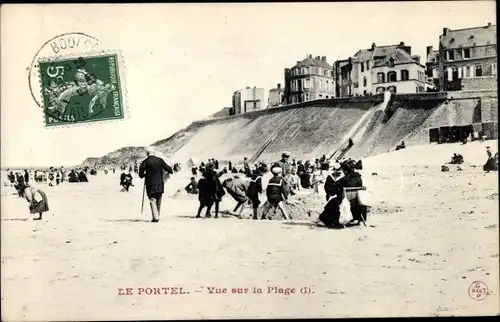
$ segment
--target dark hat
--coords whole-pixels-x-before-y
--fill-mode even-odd
[[[206,166],[206,170],[214,170],[215,167],[213,163],[211,162],[209,162]]]

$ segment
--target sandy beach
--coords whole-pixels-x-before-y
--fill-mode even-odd
[[[496,146],[496,141],[463,145],[421,146],[364,159],[363,179],[374,199],[367,227],[333,230],[315,226],[306,220],[290,222],[241,220],[227,216],[217,219],[196,219],[197,197],[182,194],[175,199],[167,198],[187,184],[189,174],[176,174],[168,181],[162,207],[161,222],[152,224],[148,204],[141,216],[142,179],[134,178],[135,187],[128,193],[119,192],[119,173],[89,177],[90,183],[65,184],[54,187],[41,186],[49,196],[50,210],[41,222],[30,221],[26,201],[2,190],[2,255],[2,319],[6,321],[137,319],[337,317],[493,315],[499,313],[499,283],[498,172],[484,173],[481,168],[486,158],[484,145]],[[462,171],[440,172],[440,165],[448,161],[453,152],[462,153],[467,164]],[[489,292],[481,302],[469,297],[469,288],[477,280],[487,285]],[[220,209],[227,210],[235,205],[227,195]],[[159,288],[162,294],[146,294],[148,288]],[[226,293],[210,294],[213,288],[226,289]],[[127,287],[132,295],[124,295]]]

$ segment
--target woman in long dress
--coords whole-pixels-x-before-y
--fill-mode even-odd
[[[28,185],[25,189],[24,193],[25,197],[29,204],[29,209],[31,214],[38,214],[39,216],[32,219],[34,220],[41,220],[43,212],[48,212],[49,208],[47,195],[41,190],[37,188]]]

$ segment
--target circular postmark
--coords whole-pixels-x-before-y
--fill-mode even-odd
[[[480,301],[484,300],[489,294],[488,288],[486,284],[484,282],[480,281],[474,281],[470,286],[468,291],[469,295],[473,300]]]
[[[38,60],[45,57],[54,57],[72,54],[88,52],[98,49],[101,43],[97,38],[91,36],[81,32],[71,32],[58,35],[45,42],[39,49],[33,58],[29,69],[28,80],[30,92],[34,101],[40,108],[44,107],[40,94],[42,90],[37,71],[38,66],[39,68]]]

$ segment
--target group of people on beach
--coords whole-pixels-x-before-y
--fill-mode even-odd
[[[324,225],[334,227],[340,225],[340,206],[344,198],[349,197],[353,218],[350,224],[358,224],[366,219],[368,207],[362,204],[357,197],[357,191],[362,189],[361,175],[355,170],[362,169],[362,162],[349,159],[336,161],[332,168],[325,155],[313,162],[309,161],[304,162],[294,160],[290,161],[290,152],[284,151],[279,161],[272,163],[270,167],[263,163],[256,163],[252,168],[249,164],[248,159],[244,158],[242,167],[238,170],[230,161],[227,168],[218,169],[218,162],[214,159],[209,159],[206,164],[202,162],[199,167],[192,167],[193,175],[198,174],[194,170],[200,170],[202,178],[191,177],[189,184],[185,188],[187,193],[198,195],[199,205],[196,217],[200,219],[202,210],[206,209],[205,218],[211,218],[211,209],[215,205],[215,218],[218,218],[220,202],[227,192],[237,203],[230,213],[241,218],[243,210],[247,204],[252,206],[253,212],[252,219],[258,219],[258,210],[261,204],[259,196],[263,192],[262,177],[270,170],[272,174],[266,188],[266,200],[262,207],[262,214],[260,220],[268,218],[269,211],[280,211],[284,219],[291,219],[285,207],[285,202],[302,189],[314,189],[314,193],[319,193],[319,185],[323,183],[327,198],[327,204],[319,219]],[[221,182],[221,177],[228,173],[233,175]],[[345,192],[346,187],[352,191]]]

